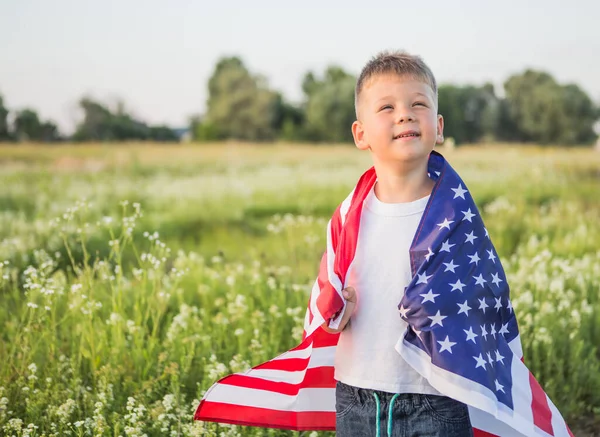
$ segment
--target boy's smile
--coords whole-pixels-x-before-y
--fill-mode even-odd
[[[376,164],[396,163],[415,164],[421,161],[426,161],[435,144],[443,142],[443,117],[437,114],[437,100],[430,86],[422,81],[409,77],[386,74],[374,77],[362,90],[359,102],[359,119],[353,125],[353,133],[358,149],[371,150]]]

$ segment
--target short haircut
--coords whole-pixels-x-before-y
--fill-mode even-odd
[[[388,74],[393,74],[399,76],[407,76],[417,80],[421,80],[432,88],[436,102],[438,93],[436,80],[431,70],[419,56],[409,54],[403,51],[383,51],[374,56],[363,68],[358,78],[355,89],[355,113],[358,120],[358,105],[360,94],[369,80],[377,76]]]

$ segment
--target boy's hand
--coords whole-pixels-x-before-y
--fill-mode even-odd
[[[352,287],[347,287],[342,290],[342,294],[346,302],[346,308],[339,325],[337,329],[333,329],[328,327],[328,322],[323,322],[322,328],[329,333],[338,333],[343,331],[349,321],[352,314],[355,308],[357,298],[355,289]]]

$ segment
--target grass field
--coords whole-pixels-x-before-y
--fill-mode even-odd
[[[202,394],[218,377],[259,363],[295,345],[300,338],[305,306],[325,243],[325,227],[330,215],[370,163],[370,157],[349,146],[226,145],[139,145],[0,146],[0,436],[196,436],[295,435],[299,433],[195,423],[190,420]],[[582,149],[542,149],[534,147],[480,146],[442,152],[471,189],[507,273],[522,338],[525,361],[575,430],[600,428],[600,153]]]

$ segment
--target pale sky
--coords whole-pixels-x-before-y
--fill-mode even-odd
[[[531,68],[547,71],[561,83],[573,82],[581,86],[596,103],[600,103],[600,2],[595,0],[467,1],[384,1],[318,0],[289,1],[127,0],[0,0],[0,91],[9,110],[33,107],[43,119],[53,119],[68,134],[78,119],[77,100],[86,93],[106,103],[123,99],[131,113],[150,123],[166,123],[175,127],[185,126],[190,115],[204,111],[207,94],[207,81],[220,56],[239,55],[251,71],[266,76],[271,87],[281,91],[293,102],[301,99],[301,79],[308,69],[320,74],[328,64],[336,63],[356,75],[370,57],[384,49],[403,49],[422,56],[440,83],[481,84],[489,80],[499,88],[510,75]]]

